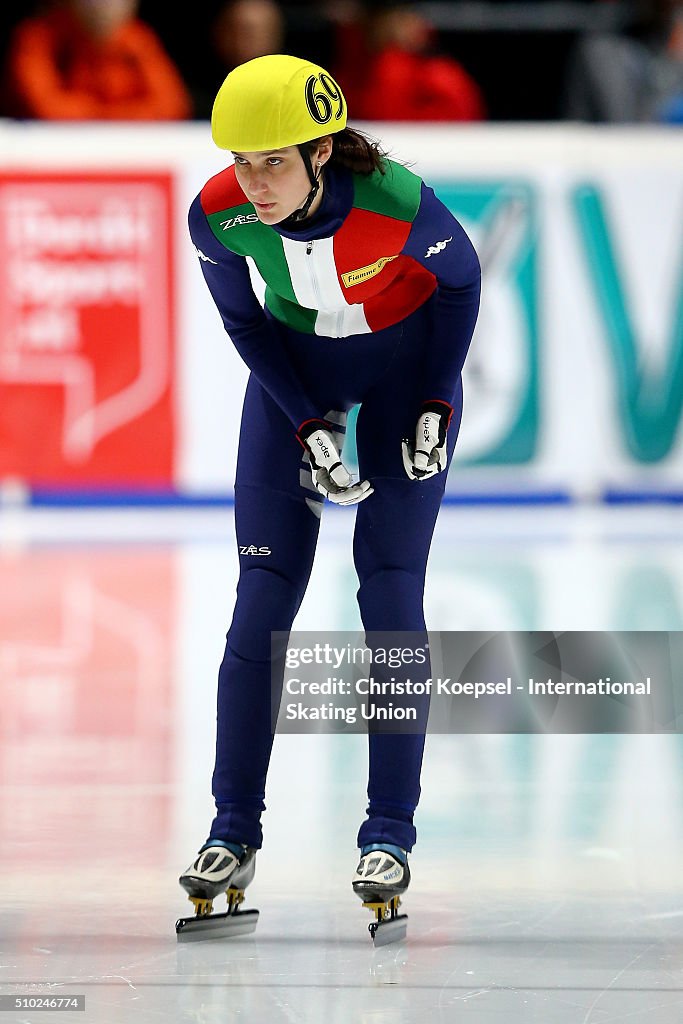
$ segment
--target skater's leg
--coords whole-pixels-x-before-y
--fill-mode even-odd
[[[273,739],[271,713],[271,631],[289,631],[304,595],[313,563],[323,499],[314,488],[302,450],[288,421],[263,389],[251,377],[245,396],[235,490],[235,521],[240,567],[236,601],[218,682],[216,762],[211,785],[217,810],[208,838],[239,842],[259,849],[263,841],[260,820],[264,805],[266,777]]]
[[[365,631],[410,631],[410,646],[422,646],[427,640],[423,601],[426,567],[433,533],[446,482],[446,471],[420,482],[409,480],[402,465],[401,438],[414,435],[420,399],[414,389],[418,377],[409,346],[403,347],[383,382],[362,404],[356,427],[360,477],[371,479],[375,494],[358,506],[354,537],[354,559],[360,585],[357,597]],[[420,795],[420,776],[429,701],[413,697],[407,702],[417,708],[419,719],[416,733],[388,733],[369,728],[368,817],[358,833],[358,846],[384,842],[410,852],[417,836],[412,820]],[[448,461],[450,465],[460,423],[462,391],[459,387],[456,407],[448,432]],[[431,675],[429,659],[423,666],[411,665],[409,674],[412,681],[422,681]]]
[[[318,521],[305,505],[280,492],[237,485],[235,511],[237,539],[242,549],[250,546],[270,548],[272,555],[243,555],[233,616],[219,673],[218,687],[216,760],[212,783],[217,812],[209,837],[237,841],[260,848],[262,839],[260,816],[264,808],[266,774],[273,740],[271,714],[271,630],[289,631],[304,595],[314,553]]]
[[[396,631],[410,632],[406,646],[423,649],[428,641],[423,606],[424,579],[426,560],[440,501],[439,494],[417,495],[417,488],[429,489],[436,478],[423,482],[412,482],[406,477],[406,482],[373,479],[375,508],[358,509],[354,553],[360,584],[357,597],[365,631],[376,633],[375,642],[386,635],[391,646],[397,646]],[[416,837],[413,818],[420,794],[420,775],[424,744],[424,732],[379,732],[369,728],[368,818],[359,831],[358,844],[361,848],[370,843],[385,842],[411,851]],[[396,532],[396,502],[400,502],[401,543],[405,551],[389,560],[382,557],[380,536],[386,539],[392,528]],[[426,726],[429,701],[425,698],[412,697],[406,702],[417,708],[421,730]],[[422,665],[411,664],[409,674],[413,682],[425,681],[431,674],[428,660]],[[423,549],[423,559],[412,562],[418,549]],[[398,669],[391,672],[398,678]]]

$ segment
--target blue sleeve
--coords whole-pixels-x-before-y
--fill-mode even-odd
[[[419,208],[403,251],[436,277],[437,289],[435,305],[434,336],[426,342],[424,368],[424,401],[445,401],[452,406],[456,389],[469,347],[476,322],[479,308],[481,275],[478,257],[470,240],[462,226],[428,186],[423,183]]]
[[[259,382],[285,413],[296,429],[306,420],[319,417],[320,413],[309,398],[283,346],[281,339],[269,322],[253,290],[246,258],[231,252],[219,243],[212,232],[197,196],[189,210],[190,236],[197,252],[204,277],[227,332],[240,356]]]

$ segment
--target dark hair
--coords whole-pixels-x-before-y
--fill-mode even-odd
[[[381,148],[380,143],[349,127],[346,127],[341,131],[332,135],[333,147],[329,163],[343,166],[357,173],[369,175],[377,171],[385,174],[385,159],[386,155]],[[320,140],[316,139],[308,144],[310,152],[313,153]]]

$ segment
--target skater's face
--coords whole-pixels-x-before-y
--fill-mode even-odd
[[[268,225],[276,224],[289,216],[304,203],[312,186],[298,146],[292,146],[276,150],[260,152],[233,152],[237,180],[248,201],[252,203],[260,221]],[[333,141],[329,138],[320,140],[311,157],[314,172],[318,173],[331,154]],[[322,198],[321,186],[309,211],[309,216],[315,212]]]

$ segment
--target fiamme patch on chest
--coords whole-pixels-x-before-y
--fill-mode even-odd
[[[363,283],[378,274],[384,267],[387,263],[396,259],[397,255],[382,257],[374,263],[362,268],[347,272],[341,275],[342,281],[345,287],[349,288],[355,285]]]

